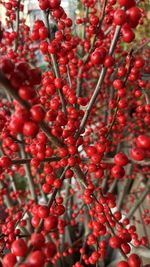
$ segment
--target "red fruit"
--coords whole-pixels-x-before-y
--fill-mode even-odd
[[[116,164],[122,166],[124,166],[128,164],[128,159],[126,155],[122,152],[121,152],[117,154],[116,154],[114,158],[115,165]]]
[[[135,6],[133,7],[131,7],[131,8],[127,10],[128,19],[129,21],[129,25],[131,22],[131,26],[132,28],[132,24],[136,26],[137,25],[139,20],[141,17],[141,12],[139,8]]]
[[[9,126],[10,131],[12,131],[14,133],[19,134],[17,133],[22,133],[23,127],[23,121],[22,123],[18,117],[17,119],[14,115],[11,119]]]
[[[125,174],[124,168],[122,166],[116,165],[111,169],[111,173],[113,177],[118,179],[123,178],[123,177]]]
[[[39,0],[39,5],[40,9],[45,10],[49,8],[49,1],[47,0]]]
[[[43,39],[47,38],[49,33],[47,28],[45,27],[41,27],[39,30],[39,34],[40,40],[45,40]]]
[[[27,253],[27,251],[28,249],[26,244],[24,240],[20,238],[21,239],[15,240],[12,244],[11,249],[12,253],[16,256],[25,257]]]
[[[107,69],[108,68],[112,66],[113,66],[114,62],[114,60],[112,56],[108,55],[106,57],[105,56],[104,65]]]
[[[119,89],[123,88],[123,82],[119,79],[117,79],[113,81],[113,84],[114,88],[119,90]]]
[[[31,99],[35,97],[35,93],[34,89],[28,86],[22,86],[21,88],[20,86],[18,93],[21,98],[26,101]]]
[[[126,254],[130,253],[131,249],[129,244],[125,243],[124,242],[121,246],[122,251]]]
[[[91,57],[91,61],[94,66],[94,64],[98,65],[103,63],[106,56],[106,49],[104,48],[98,48],[100,49],[96,49],[92,54]]]
[[[37,122],[42,122],[43,121],[45,116],[45,112],[43,108],[39,105],[34,105],[30,110],[32,117],[33,120]]]
[[[61,0],[49,0],[49,4],[51,9],[54,9],[59,8],[60,4],[61,4]]]
[[[28,256],[28,261],[30,265],[31,263],[31,266],[36,267],[40,267],[44,266],[45,259],[44,254],[42,251],[38,250],[35,251],[30,253],[29,258]]]
[[[11,159],[7,156],[2,156],[0,159],[0,165],[2,168],[6,168],[10,166],[11,164]]]
[[[44,227],[46,231],[49,231],[56,228],[57,226],[58,220],[57,216],[52,215],[44,219]]]
[[[141,267],[141,260],[137,254],[131,254],[128,259],[128,263],[130,267]]]
[[[56,253],[56,246],[53,242],[49,242],[45,244],[42,248],[42,250],[47,260],[48,260],[53,257]]]
[[[11,74],[9,73],[13,72],[14,68],[14,64],[11,60],[7,59],[2,59],[2,60],[0,64],[1,71],[5,74]]]
[[[48,42],[46,41],[44,41],[40,43],[40,47],[39,48],[42,53],[45,54],[48,52]]]
[[[34,27],[34,30],[39,30],[41,27],[44,27],[44,22],[41,20],[38,19],[34,21],[34,25],[33,26]],[[42,1],[44,2],[43,0]],[[47,2],[45,1],[45,2]]]
[[[31,236],[30,243],[31,241],[31,243],[34,248],[41,248],[41,246],[43,246],[45,242],[44,236],[40,233],[36,233],[35,235],[34,232]]]
[[[29,76],[30,84],[34,85],[38,85],[41,81],[41,70],[38,68],[34,68],[36,69],[30,69],[29,74]]]
[[[35,41],[39,40],[39,34],[38,30],[34,30],[32,31],[30,36],[33,41]]]
[[[123,41],[127,43],[129,43],[133,41],[135,37],[135,35],[132,29],[128,28],[127,28],[122,31],[123,37]]]
[[[117,267],[130,267],[128,263],[125,261],[120,261],[117,265]]]
[[[121,244],[121,239],[117,236],[112,236],[114,237],[110,237],[109,241],[109,245],[113,248],[120,248]]]
[[[99,154],[93,154],[91,157],[91,161],[93,164],[97,164],[100,163],[102,156]]]
[[[41,218],[43,219],[47,217],[48,217],[49,213],[49,210],[47,206],[40,206],[38,209],[37,215]]]
[[[96,148],[93,146],[88,146],[86,150],[86,154],[90,157],[97,152]]]
[[[137,147],[132,149],[130,154],[132,159],[138,161],[142,161],[144,159],[145,155],[144,150],[140,148]]]
[[[63,83],[61,78],[55,78],[54,83],[54,84],[57,89],[61,89],[63,87]]]
[[[32,226],[36,228],[36,226],[37,228],[40,222],[40,219],[36,214],[33,218],[32,216],[31,222]]]
[[[23,130],[23,134],[26,136],[30,137],[35,136],[38,132],[39,128],[37,124],[36,123],[31,121],[28,121],[24,123]]]
[[[137,147],[145,149],[149,149],[150,147],[150,136],[146,135],[139,135],[136,140],[136,143]]]
[[[57,205],[55,209],[54,213],[59,216],[65,213],[65,207],[62,205]]]
[[[126,21],[127,16],[125,11],[120,9],[121,10],[117,10],[114,14],[114,23],[117,25],[123,25]]]
[[[118,0],[119,5],[122,6],[126,6],[124,7],[129,8],[136,5],[136,4],[135,0]]]
[[[16,262],[16,259],[15,255],[11,254],[13,253],[10,253],[6,254],[3,258],[3,262],[2,260],[3,264],[3,267],[14,267]]]

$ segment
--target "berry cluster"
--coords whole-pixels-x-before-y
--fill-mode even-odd
[[[136,36],[139,28],[144,29],[147,18],[144,0],[139,3],[134,0],[79,0],[79,7],[81,14],[77,16],[75,21],[68,17],[59,0],[38,0],[38,7],[44,19],[35,19],[33,25],[28,25],[24,13],[25,9],[23,0],[1,1],[0,6],[5,7],[5,27],[0,23],[0,84],[1,88],[0,97],[0,203],[1,207],[0,230],[0,253],[4,267],[29,267],[64,266],[73,267],[108,266],[113,260],[112,254],[116,249],[120,256],[117,260],[117,267],[143,267],[143,257],[136,252],[136,248],[149,249],[149,237],[146,226],[150,223],[149,208],[144,208],[145,198],[149,201],[150,193],[149,173],[150,147],[150,111],[149,94],[150,84],[148,78],[150,67],[148,59],[150,55],[149,41],[146,35],[140,42]],[[44,70],[39,64],[37,55],[38,51],[44,63]],[[145,229],[143,234],[137,229],[140,224]]]

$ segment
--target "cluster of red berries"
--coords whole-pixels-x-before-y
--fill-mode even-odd
[[[118,260],[117,267],[142,267],[142,259],[130,247],[148,246],[148,237],[139,234],[137,229],[128,218],[124,218],[122,211],[127,212],[136,199],[136,194],[140,198],[147,186],[138,188],[138,193],[127,186],[127,194],[120,198],[124,188],[124,182],[134,182],[137,178],[137,172],[144,174],[147,185],[149,168],[143,164],[150,158],[150,137],[148,133],[150,129],[149,83],[147,78],[150,68],[148,60],[150,53],[150,49],[145,47],[147,42],[141,40],[139,52],[128,49],[128,42],[132,47],[132,42],[135,38],[136,28],[144,23],[146,11],[142,8],[142,4],[137,5],[135,0],[117,0],[99,1],[103,8],[99,10],[96,0],[84,0],[80,1],[84,11],[81,17],[77,17],[75,23],[68,17],[59,0],[38,0],[39,10],[45,17],[45,22],[41,19],[35,19],[33,27],[29,27],[26,20],[23,16],[24,4],[20,1],[13,0],[0,3],[6,8],[6,29],[0,28],[0,81],[6,90],[0,97],[0,143],[1,148],[0,167],[0,204],[5,206],[5,216],[0,219],[0,251],[4,267],[12,267],[16,265],[22,267],[40,267],[48,265],[57,266],[58,262],[74,267],[97,266],[101,261],[105,264],[108,251],[117,249],[123,256],[124,260]],[[145,209],[142,213],[140,223],[149,224],[149,210]],[[45,63],[44,70],[39,69],[36,54],[39,50],[42,58]],[[50,14],[56,26],[54,32],[50,24]],[[133,165],[129,174],[128,165]]]

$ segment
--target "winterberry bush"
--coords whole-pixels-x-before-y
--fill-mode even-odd
[[[122,267],[141,267],[145,264],[140,251],[149,251],[149,234],[146,227],[150,224],[150,209],[143,206],[145,200],[149,201],[150,191],[150,107],[149,96],[150,84],[149,80],[150,68],[149,62],[150,52],[148,35],[139,38],[138,34],[139,30],[144,32],[147,15],[147,1],[123,0],[83,0],[78,3],[80,12],[74,21],[68,17],[61,5],[61,0],[37,0],[41,14],[43,19],[35,19],[33,25],[28,25],[25,13],[23,0],[0,1],[0,5],[5,8],[5,17],[6,25],[0,24],[0,184],[0,203],[1,207],[0,228],[0,250],[2,266],[39,267],[46,266],[55,267],[113,266]],[[37,56],[37,51],[45,64],[44,68],[40,67]],[[135,225],[136,220],[145,229],[142,234]],[[114,259],[118,260],[115,265],[111,265]]]

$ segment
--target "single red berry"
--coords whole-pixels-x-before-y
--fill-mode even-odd
[[[52,215],[44,219],[44,227],[46,231],[49,231],[57,227],[58,220],[57,216]]]
[[[123,39],[124,42],[129,43],[133,41],[135,37],[135,34],[133,30],[129,28],[127,28],[122,31]]]
[[[128,263],[130,267],[141,267],[141,260],[137,254],[131,254],[128,259]]]
[[[35,105],[30,109],[31,115],[33,120],[37,122],[42,122],[43,121],[45,116],[45,112],[43,108],[39,105]]]
[[[28,121],[24,123],[23,130],[23,134],[26,136],[30,137],[35,136],[38,132],[39,128],[37,124],[36,123],[31,121]]]
[[[42,233],[33,233],[31,236],[30,241],[33,247],[36,248],[41,248],[41,246],[43,246],[45,242],[44,235],[43,237]]]
[[[12,253],[16,256],[25,257],[27,253],[27,251],[28,249],[26,244],[24,240],[20,238],[21,239],[15,240],[12,244],[11,249]]]
[[[125,11],[121,9],[119,10],[117,10],[114,14],[114,23],[117,25],[123,25],[126,21],[127,16]]]
[[[39,0],[39,5],[40,9],[45,10],[49,8],[49,0]]]
[[[97,49],[93,52],[91,56],[91,60],[92,64],[93,64],[96,65],[94,64],[98,65],[103,63],[106,56],[106,49],[104,48],[101,48]]]
[[[26,100],[26,101],[31,99],[35,97],[35,92],[33,88],[28,86],[22,86],[21,88],[20,86],[18,93],[20,97],[24,100]]]
[[[59,8],[60,4],[61,4],[61,0],[49,0],[49,4],[51,9],[55,9]]]
[[[56,245],[52,242],[51,241],[49,242],[44,244],[44,247],[43,245],[42,250],[47,260],[51,259],[56,253]]]
[[[6,254],[3,258],[3,262],[2,260],[3,264],[3,267],[14,267],[16,262],[16,258],[14,254],[10,253]]]
[[[124,166],[128,164],[128,159],[126,155],[122,152],[121,152],[117,154],[116,154],[114,158],[115,165],[116,164],[122,166]]]
[[[123,178],[123,177],[125,174],[124,168],[122,166],[116,165],[113,167],[112,166],[111,172],[112,176],[117,179]]]
[[[117,265],[117,267],[130,267],[128,263],[125,261],[120,261]]]
[[[145,155],[144,150],[141,148],[135,147],[137,148],[134,148],[132,149],[130,154],[132,159],[136,161],[142,161],[144,159]]]
[[[121,244],[121,239],[117,236],[113,236],[111,237],[110,237],[109,241],[109,245],[113,248],[120,248]]]
[[[137,147],[145,149],[149,149],[150,147],[150,136],[146,135],[139,135],[136,139],[136,143]]]
[[[39,206],[37,214],[40,218],[44,219],[44,218],[48,217],[49,213],[49,210],[47,206]]]
[[[133,7],[131,7],[131,8],[127,10],[127,14],[129,22],[131,25],[131,27],[136,27],[138,23],[140,18],[141,18],[141,12],[139,8],[135,6]]]
[[[44,254],[42,251],[38,250],[35,251],[30,253],[29,258],[28,256],[28,261],[31,266],[36,267],[40,267],[44,266],[45,259]]]
[[[0,165],[2,168],[6,168],[10,166],[11,164],[11,159],[7,156],[2,156],[0,159]]]

